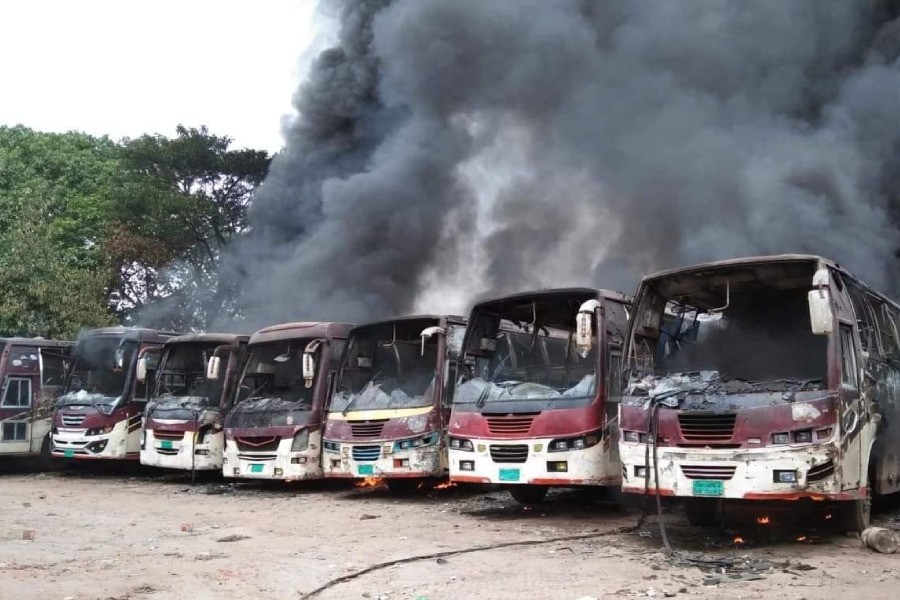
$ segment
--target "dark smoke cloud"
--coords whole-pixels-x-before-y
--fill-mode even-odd
[[[893,3],[837,0],[755,0],[751,2],[518,0],[514,2],[412,0],[339,2],[342,26],[339,46],[322,54],[296,99],[301,115],[252,208],[253,230],[230,265],[240,265],[247,314],[264,322],[296,317],[363,319],[410,311],[427,286],[436,284],[466,297],[541,286],[590,283],[629,291],[642,273],[660,268],[743,255],[785,252],[822,253],[840,261],[876,286],[891,288],[896,277],[899,122],[895,115],[900,97],[900,32]]]

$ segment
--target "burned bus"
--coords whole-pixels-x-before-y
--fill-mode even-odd
[[[224,450],[224,416],[231,407],[241,370],[247,355],[248,335],[201,333],[173,337],[166,341],[153,384],[154,390],[144,412],[143,427],[140,448],[140,460],[143,465],[194,471],[222,469]]]
[[[63,393],[54,405],[51,435],[53,456],[78,459],[139,459],[142,414],[150,391],[145,378],[139,377],[139,364],[146,364],[140,359],[157,362],[165,341],[178,334],[142,328],[109,327],[87,331],[80,335],[76,343],[66,376]]]
[[[817,256],[785,255],[732,260],[661,272],[644,278],[638,290],[626,343],[627,362],[620,405],[621,453],[624,475],[623,492],[680,497],[690,520],[699,525],[714,521],[724,501],[771,501],[784,507],[787,501],[809,500],[841,502],[844,526],[859,531],[868,524],[871,497],[900,490],[900,370],[899,307],[833,262]]]
[[[447,475],[446,427],[450,414],[450,400],[456,376],[456,364],[465,330],[465,318],[452,316],[423,315],[403,317],[357,326],[351,332],[327,415],[323,443],[323,467],[326,477],[362,478],[383,477],[390,490],[401,493],[415,490],[424,483]]]
[[[449,431],[450,478],[457,482],[501,484],[506,487],[517,501],[527,504],[540,502],[552,486],[620,486],[621,474],[616,442],[616,406],[610,393],[610,374],[619,370],[630,299],[618,292],[584,288],[569,288],[522,293],[480,303],[472,308],[463,345],[460,379],[455,388]]]
[[[73,342],[31,338],[0,338],[0,381],[2,392],[0,399],[0,456],[39,456],[45,460],[50,458],[50,437],[52,406],[61,391],[64,382],[66,363],[70,358]]]
[[[241,377],[234,406],[225,418],[225,453],[222,473],[227,477],[263,479],[297,480],[321,478],[323,474],[320,461],[321,453],[323,417],[351,324],[327,322],[304,322],[275,325],[254,333],[249,340],[249,356]]]

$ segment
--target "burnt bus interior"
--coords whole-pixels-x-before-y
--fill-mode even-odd
[[[827,336],[812,334],[807,297],[817,265],[812,260],[736,266],[675,274],[652,281],[644,290],[634,314],[634,331],[631,352],[632,374],[673,375],[706,371],[717,372],[720,380],[742,380],[748,382],[804,381],[821,387],[826,381],[827,362],[826,358]]]
[[[238,393],[237,402],[242,402],[249,399],[274,398],[297,404],[297,410],[312,410],[314,386],[307,387],[303,377],[302,360],[304,349],[313,339],[303,338],[257,344],[253,345]]]
[[[222,399],[222,393],[225,383],[224,377],[213,380],[206,379],[206,366],[209,359],[220,344],[215,342],[196,344],[172,344],[167,350],[157,377],[158,395],[162,397],[199,397],[206,398],[209,406],[218,406]]]
[[[551,294],[506,299],[480,306],[473,315],[465,350],[465,369],[454,399],[458,402],[467,402],[511,398],[579,397],[592,395],[596,389],[597,351],[596,326],[592,324],[594,343],[587,354],[583,355],[576,350],[574,335],[577,312],[583,303],[596,297],[592,292],[578,294]],[[487,390],[486,385],[503,387],[495,393]]]
[[[439,319],[413,319],[359,327],[354,330],[349,340],[342,364],[340,386],[332,401],[332,410],[346,410],[348,406],[358,409],[405,408],[428,405],[432,402],[433,386],[438,365],[438,352],[439,336],[434,335],[425,339],[424,344],[420,335],[424,329],[439,325]]]
[[[135,344],[120,345],[121,338],[117,336],[91,336],[78,341],[74,353],[74,365],[66,386],[66,393],[84,391],[90,394],[97,394],[107,397],[117,397],[122,394],[133,356],[137,349]],[[116,364],[117,351],[121,349],[124,354],[123,368],[118,368]]]

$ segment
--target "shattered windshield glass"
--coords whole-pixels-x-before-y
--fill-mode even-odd
[[[57,402],[59,406],[87,404],[111,409],[123,395],[128,374],[135,360],[137,348],[135,344],[125,343],[121,348],[123,361],[120,369],[116,364],[116,355],[120,345],[120,338],[115,336],[97,336],[83,339],[75,346],[73,366],[63,393]]]
[[[315,384],[315,378],[311,386],[307,387],[302,370],[302,358],[303,352],[310,339],[295,339],[253,345],[238,391],[238,402],[262,399],[277,399],[282,402],[292,403],[295,409],[307,410],[311,409]]]
[[[206,380],[206,365],[218,345],[217,343],[193,343],[191,344],[175,344],[169,346],[161,362],[158,378],[158,386],[157,393],[160,400],[186,397],[206,399],[206,406],[218,406],[222,399],[222,393],[225,383],[224,369],[217,380]]]
[[[630,356],[630,369],[626,393],[630,395],[654,395],[676,388],[695,388],[699,382],[703,388],[724,393],[749,393],[755,391],[783,391],[789,389],[823,389],[826,375],[826,337],[814,335],[810,328],[807,292],[811,286],[814,265],[800,263],[801,267],[780,264],[778,270],[768,271],[750,268],[711,272],[707,277],[678,275],[652,282],[634,312],[635,321]]]
[[[433,335],[424,342],[424,353],[420,334],[424,329],[437,325],[437,321],[419,319],[412,321],[357,328],[351,336],[342,366],[340,384],[331,401],[331,410],[335,411],[422,407],[432,405],[438,360],[439,335]]]
[[[490,402],[587,398],[597,394],[597,338],[594,330],[592,347],[585,355],[578,352],[575,345],[574,334],[577,310],[580,304],[589,298],[571,298],[566,296],[533,300],[527,299],[514,306],[502,306],[506,310],[488,309],[475,314],[466,352],[466,365],[454,394],[454,402],[485,404]]]

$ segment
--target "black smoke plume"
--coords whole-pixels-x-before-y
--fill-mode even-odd
[[[895,2],[828,0],[679,1],[475,0],[331,1],[340,14],[339,44],[319,56],[295,100],[300,113],[252,206],[252,230],[228,262],[228,272],[241,285],[247,318],[259,323],[302,317],[361,320],[419,309],[423,298],[459,310],[475,296],[566,284],[592,284],[630,291],[641,274],[666,267],[744,255],[789,252],[821,253],[841,262],[874,285],[896,292],[898,233],[896,217],[900,167],[900,68],[900,29]]]

